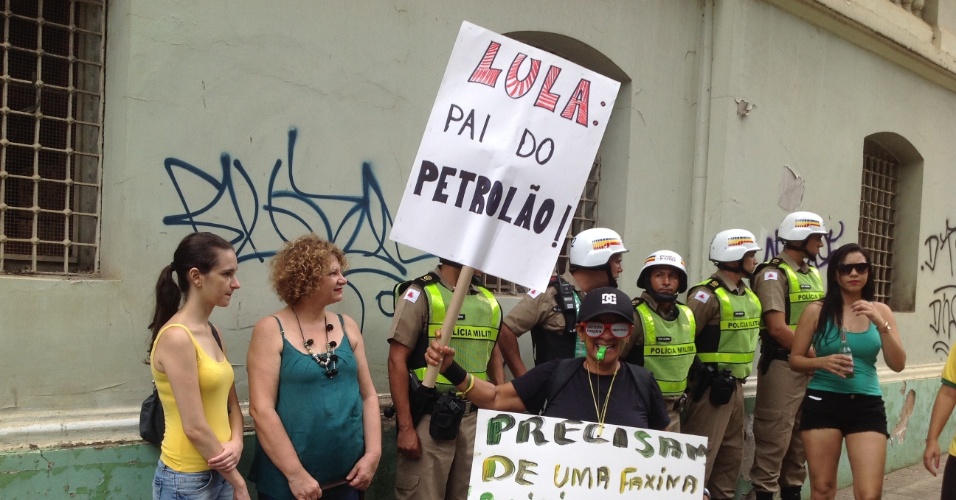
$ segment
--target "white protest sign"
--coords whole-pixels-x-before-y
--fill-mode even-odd
[[[475,500],[615,499],[632,498],[670,500],[679,499],[700,500],[703,495],[707,438],[696,436],[605,424],[601,432],[599,424],[524,414],[479,410],[468,499]]]
[[[568,230],[615,102],[619,83],[559,57],[465,22],[461,28],[432,110],[390,236],[392,240],[489,273],[534,289],[545,288]]]

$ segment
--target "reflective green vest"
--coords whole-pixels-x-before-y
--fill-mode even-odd
[[[466,295],[449,345],[456,350],[455,361],[468,372],[483,380],[487,380],[487,367],[499,332],[501,321],[501,312],[499,304],[492,293],[484,287],[477,287],[478,293]],[[427,343],[430,344],[436,333],[441,327],[445,317],[446,305],[450,303],[453,295],[451,291],[436,282],[423,287],[423,293],[428,300],[429,312],[429,319],[427,327]],[[440,392],[456,390],[445,377],[439,374],[435,387]],[[424,380],[426,368],[423,359],[413,361],[418,367],[412,370],[420,380]]]
[[[709,280],[696,285],[705,287],[713,292],[719,302],[720,316],[718,331],[719,341],[716,352],[697,352],[698,358],[705,363],[716,363],[718,371],[729,369],[735,378],[744,379],[750,375],[759,332],[762,308],[758,298],[750,289],[745,287],[745,295],[730,293],[718,280]]]
[[[823,299],[825,293],[821,277],[816,267],[810,267],[808,273],[799,273],[792,269],[786,262],[780,261],[777,267],[785,272],[789,287],[788,305],[789,315],[787,319],[789,326],[795,330],[799,318],[804,309],[812,302]]]
[[[696,352],[695,340],[696,324],[691,310],[683,304],[674,303],[678,310],[678,318],[672,321],[664,320],[642,300],[635,308],[641,319],[645,337],[644,354],[644,367],[652,372],[660,387],[663,396],[668,397],[681,395],[686,390],[688,373]]]

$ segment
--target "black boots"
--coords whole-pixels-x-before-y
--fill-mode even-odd
[[[780,491],[780,500],[801,500],[801,496],[802,486],[793,486],[789,487],[782,487]],[[754,490],[756,500],[774,500],[774,493],[764,492]]]
[[[781,487],[781,500],[801,500],[801,496],[802,486],[793,486],[789,487]]]

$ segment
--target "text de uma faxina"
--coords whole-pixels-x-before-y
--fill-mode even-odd
[[[706,461],[706,445],[696,445],[666,436],[653,436],[644,430],[636,429],[630,435],[627,429],[610,425],[604,427],[613,428],[610,440],[601,437],[600,424],[565,419],[548,426],[544,418],[537,416],[529,416],[519,422],[510,414],[500,414],[488,420],[487,431],[487,448],[501,445],[502,438],[513,438],[516,445],[532,443],[537,447],[552,443],[562,446],[580,444],[632,449],[645,459],[658,455],[669,460]],[[616,474],[612,474],[612,468],[605,465],[571,467],[557,463],[554,468],[553,481],[555,487],[601,488],[607,490],[615,484],[620,493],[632,490],[670,491],[678,490],[684,493],[698,493],[702,478],[691,475],[668,475],[666,466],[662,466],[660,461],[655,461],[654,471],[646,472],[631,464],[615,465]],[[537,462],[530,460],[509,458],[499,453],[485,457],[482,463],[482,482],[504,481],[511,480],[522,486],[533,486],[538,479]],[[550,432],[550,441],[545,432]],[[580,431],[580,436],[573,436]]]

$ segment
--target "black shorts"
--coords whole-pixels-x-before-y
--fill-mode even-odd
[[[881,396],[875,396],[855,394],[846,394],[808,389],[802,404],[802,412],[800,430],[827,429],[836,429],[841,431],[843,435],[862,432],[877,432],[889,437],[884,402]]]

